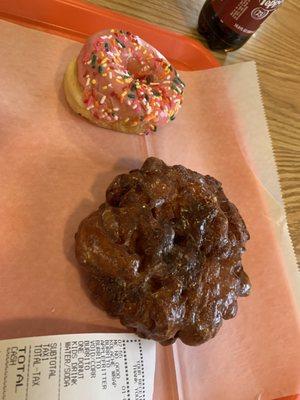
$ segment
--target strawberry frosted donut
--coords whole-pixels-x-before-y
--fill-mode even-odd
[[[73,110],[99,126],[127,133],[144,134],[153,131],[174,119],[182,103],[184,84],[179,77],[177,72],[165,58],[157,50],[137,36],[125,31],[112,29],[98,33],[90,37],[82,49],[77,59],[70,63],[64,76],[64,87],[67,101]]]

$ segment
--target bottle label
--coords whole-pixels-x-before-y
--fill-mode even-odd
[[[253,34],[259,27],[264,20],[283,3],[284,0],[216,0],[212,0],[211,4],[221,21],[234,31],[242,35],[248,36]]]

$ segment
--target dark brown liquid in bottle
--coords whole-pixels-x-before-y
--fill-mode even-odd
[[[242,35],[234,31],[225,25],[220,19],[214,10],[211,4],[211,0],[207,0],[202,9],[199,17],[198,26],[198,30],[206,39],[209,47],[213,50],[220,50],[231,51],[236,50],[243,46],[250,38],[252,36],[246,35]]]

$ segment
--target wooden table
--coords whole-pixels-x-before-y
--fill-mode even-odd
[[[282,191],[287,213],[288,223],[298,261],[300,263],[300,47],[299,43],[300,35],[300,0],[285,0],[283,6],[267,20],[252,39],[240,50],[226,55],[219,53],[214,53],[216,57],[223,64],[230,64],[243,61],[253,60],[257,62],[262,92],[280,178]],[[200,40],[204,42],[198,34],[196,29],[198,16],[204,0],[90,0],[94,3],[147,21],[187,35]]]

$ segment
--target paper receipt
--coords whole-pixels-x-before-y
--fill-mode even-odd
[[[72,400],[76,399],[95,400],[151,400],[152,398],[155,364],[155,342],[141,339],[133,334],[79,334],[77,335],[66,335],[50,336],[5,340],[0,341],[0,400]]]

